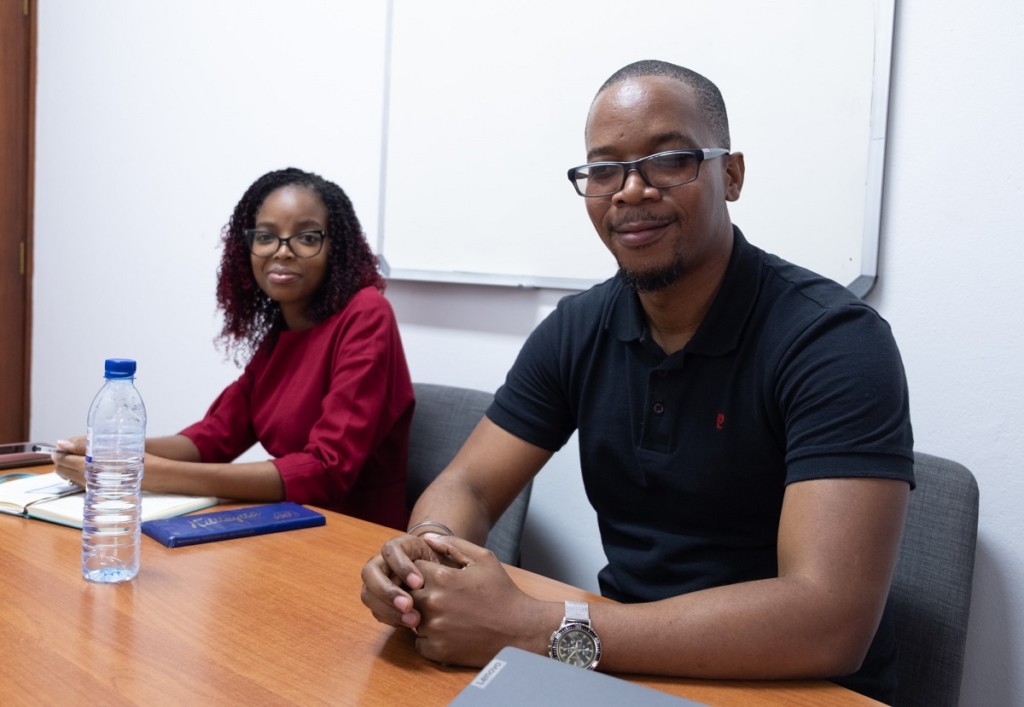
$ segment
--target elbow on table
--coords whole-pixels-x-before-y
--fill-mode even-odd
[[[862,666],[874,637],[874,631],[869,632],[857,627],[843,627],[823,635],[808,651],[813,663],[810,667],[811,673],[808,677],[829,678],[846,676],[857,672]]]

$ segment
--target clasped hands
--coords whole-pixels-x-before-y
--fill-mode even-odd
[[[543,647],[529,636],[530,615],[535,617],[539,602],[519,590],[491,551],[460,538],[427,533],[420,536],[400,536],[385,543],[380,554],[372,558],[363,569],[361,599],[379,622],[392,626],[411,628],[416,634],[416,649],[424,657],[443,664],[481,667],[502,648],[511,645],[531,651]]]

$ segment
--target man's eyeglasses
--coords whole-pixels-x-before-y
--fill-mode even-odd
[[[304,259],[314,257],[321,252],[326,235],[324,230],[306,231],[286,238],[282,238],[269,232],[253,229],[245,230],[245,236],[252,254],[258,257],[271,257],[278,251],[283,243],[298,258]]]
[[[637,170],[646,184],[656,188],[665,188],[683,185],[697,179],[701,162],[730,154],[724,147],[665,151],[630,162],[598,162],[581,165],[568,170],[568,177],[579,195],[590,198],[609,196],[622,190],[630,171]]]

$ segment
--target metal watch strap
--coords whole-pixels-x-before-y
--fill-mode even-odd
[[[589,605],[587,602],[572,601],[565,601],[565,616],[563,620],[563,625],[570,623],[584,623],[590,626]]]

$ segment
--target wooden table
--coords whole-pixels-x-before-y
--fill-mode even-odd
[[[411,632],[379,625],[359,601],[361,567],[395,531],[325,510],[327,526],[169,550],[143,535],[142,568],[134,583],[104,586],[88,583],[80,577],[80,531],[0,513],[0,705],[185,705],[445,705],[475,676],[477,669],[441,667],[416,654]],[[878,705],[875,701],[827,682],[730,682],[623,676],[633,681],[711,705]],[[515,568],[509,568],[519,587],[536,598],[603,600],[578,588]]]

